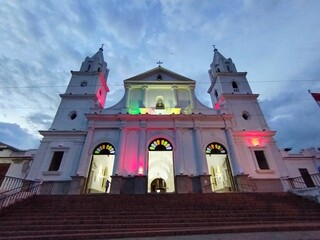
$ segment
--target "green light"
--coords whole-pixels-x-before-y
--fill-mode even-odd
[[[138,114],[140,113],[139,107],[139,103],[136,101],[132,101],[129,107],[129,114],[135,114],[133,115]]]
[[[135,114],[133,115],[138,114],[140,113],[140,112],[139,108],[130,108],[129,110],[129,114]]]

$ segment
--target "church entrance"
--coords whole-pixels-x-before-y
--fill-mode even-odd
[[[158,178],[154,179],[151,183],[151,193],[162,193],[166,192],[166,181],[165,183],[164,179],[161,178]]]
[[[173,155],[172,146],[170,142],[165,139],[160,138],[151,142],[148,148],[148,193],[165,193],[174,192],[175,190],[173,160]]]
[[[102,143],[94,150],[90,168],[88,177],[87,182],[86,193],[110,193],[111,177],[114,163],[115,151],[114,146],[109,143]]]
[[[206,156],[208,167],[209,172],[211,176],[210,178],[211,182],[212,191],[215,192],[222,192],[233,191],[234,187],[232,175],[229,161],[228,157],[227,152],[225,149],[225,147],[218,143],[213,142],[209,144],[206,148]]]

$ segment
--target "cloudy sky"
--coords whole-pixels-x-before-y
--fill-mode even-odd
[[[233,59],[238,71],[246,71],[248,80],[254,93],[260,93],[259,100],[269,126],[277,132],[276,138],[279,148],[293,147],[295,151],[313,146],[320,147],[320,109],[307,90],[320,93],[320,0],[226,0],[222,1],[208,0],[68,0],[0,0],[0,98],[0,141],[21,149],[37,148],[41,137],[37,131],[49,129],[60,100],[59,94],[64,92],[71,77],[70,70],[79,70],[82,62],[86,56],[92,56],[104,42],[104,55],[110,69],[108,83],[111,90],[107,98],[107,106],[111,106],[122,98],[123,80],[155,67],[158,60],[163,61],[166,68],[197,81],[196,94],[203,103],[210,106],[209,95],[205,93],[209,87],[208,69],[213,57],[213,43],[225,57]]]

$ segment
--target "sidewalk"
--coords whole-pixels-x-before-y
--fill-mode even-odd
[[[278,232],[267,232],[245,233],[237,233],[217,234],[201,235],[179,236],[158,237],[136,238],[124,238],[127,240],[139,239],[140,240],[199,240],[197,239],[206,240],[320,240],[320,230],[318,231],[300,231]]]

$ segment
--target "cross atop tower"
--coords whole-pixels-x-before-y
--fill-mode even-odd
[[[214,50],[216,50],[216,45],[215,44],[211,45],[213,46]]]
[[[101,44],[100,50],[103,50],[103,46],[106,44]]]
[[[158,63],[160,68],[162,63],[163,64],[164,63],[159,60],[157,63],[157,65]]]

